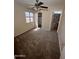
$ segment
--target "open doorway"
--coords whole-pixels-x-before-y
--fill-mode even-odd
[[[41,28],[42,26],[42,13],[40,11],[38,14],[38,27]]]
[[[57,31],[60,19],[61,13],[62,12],[55,12],[52,17],[51,29],[51,31]]]

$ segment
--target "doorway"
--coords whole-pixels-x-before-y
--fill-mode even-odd
[[[54,13],[52,17],[51,29],[51,31],[57,31],[58,27],[61,14],[59,13]]]
[[[42,26],[42,13],[40,13],[42,12],[38,13],[38,27],[41,28]]]

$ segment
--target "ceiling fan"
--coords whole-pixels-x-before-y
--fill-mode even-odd
[[[34,6],[33,5],[32,9],[36,10],[40,11],[38,10],[48,9],[48,7],[47,6],[43,6],[44,3],[39,1],[40,0],[36,0],[36,2]]]

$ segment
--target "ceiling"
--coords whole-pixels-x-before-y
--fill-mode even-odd
[[[43,4],[47,6],[60,5],[64,5],[65,4],[65,0],[38,0],[45,3]],[[37,0],[14,0],[26,6],[27,5],[34,5],[36,1]]]

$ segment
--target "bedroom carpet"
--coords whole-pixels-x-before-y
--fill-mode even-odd
[[[22,34],[14,38],[14,55],[25,55],[25,57],[18,57],[15,59],[59,59],[60,57],[59,43],[58,38],[57,32],[53,31],[48,31],[40,29],[36,31],[34,30],[29,31]]]

